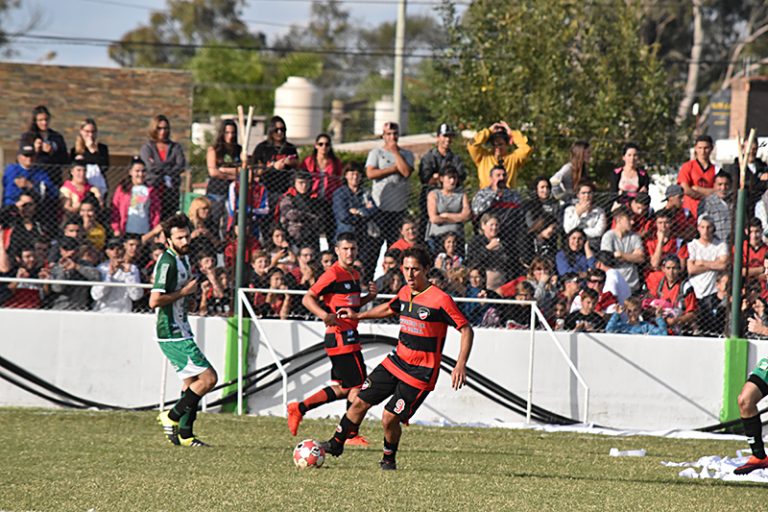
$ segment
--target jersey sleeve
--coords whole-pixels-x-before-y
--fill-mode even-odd
[[[334,272],[330,271],[324,272],[310,288],[309,291],[313,293],[315,296],[320,297],[326,294],[330,285],[336,281],[336,276]]]
[[[441,309],[445,317],[447,323],[456,329],[461,330],[464,326],[468,324],[468,321],[452,298],[446,294],[442,302]]]
[[[401,295],[405,287],[403,287],[396,295],[394,298],[389,301],[388,305],[391,311],[395,313],[400,313],[401,307]]]
[[[167,253],[163,253],[155,266],[152,292],[169,293],[175,291],[175,275],[176,271],[175,266],[175,262],[169,257]]]
[[[678,184],[686,184],[690,186],[694,185],[693,180],[691,174],[691,166],[686,163],[680,169],[677,181]]]

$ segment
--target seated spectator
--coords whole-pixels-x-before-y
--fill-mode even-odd
[[[530,266],[532,260],[538,257],[548,259],[553,265],[558,251],[556,234],[559,224],[556,218],[546,213],[544,216],[537,219],[529,229],[523,247],[520,251],[520,261],[524,267]]]
[[[443,270],[436,268],[431,268],[427,273],[427,279],[430,283],[430,284],[439,288],[444,291],[447,289],[448,281],[447,275]]]
[[[642,310],[642,303],[640,299],[636,297],[630,297],[626,300],[623,309],[621,306],[613,313],[604,330],[608,333],[630,334],[653,335],[663,336],[667,334],[667,326],[665,321],[661,314],[660,308],[656,308],[656,315],[654,323],[646,322],[641,318]],[[622,315],[625,311],[627,318],[626,321]]]
[[[327,270],[330,267],[335,263],[337,259],[335,253],[329,250],[325,250],[320,253],[320,263],[323,271]]]
[[[615,169],[610,175],[610,192],[616,197],[616,201],[621,205],[626,205],[635,197],[642,193],[647,193],[649,189],[650,178],[647,172],[639,166],[640,161],[639,154],[639,146],[631,142],[624,145],[622,153],[623,166]]]
[[[623,304],[626,299],[632,294],[628,283],[621,273],[615,268],[616,264],[613,255],[607,251],[601,251],[596,255],[595,262],[595,268],[590,272],[594,274],[596,270],[600,270],[605,274],[604,283],[602,289],[602,293],[609,292],[615,297],[617,304]]]
[[[560,302],[564,302],[566,306],[566,314],[572,311],[572,305],[575,299],[579,296],[581,289],[581,279],[578,274],[571,272],[561,275],[559,280],[560,290],[558,295],[556,304]]]
[[[148,132],[149,138],[140,149],[140,158],[146,165],[146,181],[148,185],[158,189],[162,198],[162,217],[167,218],[173,215],[179,208],[181,176],[186,169],[187,163],[182,146],[171,139],[171,127],[169,119],[165,115],[159,114],[152,118]]]
[[[62,182],[61,168],[69,162],[69,157],[65,140],[61,134],[50,127],[51,114],[45,105],[40,105],[33,109],[29,130],[22,135],[20,141],[20,147],[30,144],[34,141],[39,141],[39,146],[36,150],[35,159],[37,164],[44,167],[54,187],[51,189],[56,191]]]
[[[534,150],[528,143],[527,137],[518,130],[514,130],[503,120],[477,132],[473,140],[467,144],[467,149],[477,168],[480,190],[487,187],[492,183],[491,172],[494,167],[501,163],[506,172],[505,181],[505,186],[509,188],[515,188],[521,168]],[[513,152],[508,151],[511,143],[517,147]],[[492,150],[485,148],[486,143],[490,143]]]
[[[447,287],[445,290],[448,294],[454,297],[464,297],[466,290],[466,282],[468,277],[469,271],[465,266],[457,266],[445,271],[448,279]]]
[[[559,169],[550,179],[552,186],[553,196],[566,202],[570,202],[571,197],[578,192],[578,188],[580,183],[589,179],[588,165],[591,159],[591,153],[590,144],[586,141],[577,141],[570,147],[570,160]]]
[[[531,262],[525,277],[514,279],[498,288],[496,292],[503,298],[511,297],[518,292],[517,284],[522,281],[526,281],[530,283],[533,291],[532,296],[537,303],[544,314],[548,315],[551,311],[557,296],[557,285],[556,278],[553,280],[553,266],[551,260],[546,259],[536,255]]]
[[[99,190],[89,184],[86,178],[86,168],[83,157],[80,157],[72,162],[70,169],[70,179],[66,180],[60,188],[59,193],[62,209],[66,213],[78,213],[80,205],[86,197],[91,196],[96,198],[100,207],[103,203],[103,199]]]
[[[86,178],[89,184],[98,190],[101,198],[106,198],[108,191],[106,176],[110,163],[108,146],[102,143],[97,141],[98,130],[95,120],[87,117],[80,125],[79,131],[74,145],[71,151],[70,160],[75,161],[79,156],[86,167]]]
[[[225,215],[227,198],[229,193],[230,185],[238,180],[241,164],[242,147],[238,142],[238,130],[235,121],[231,119],[226,119],[222,121],[213,144],[206,149],[206,162],[208,173],[208,180],[206,192],[206,197],[210,200],[211,214],[211,219],[217,233],[221,231],[221,222]]]
[[[651,213],[650,207],[651,199],[647,193],[641,192],[629,200],[629,208],[631,215],[633,230],[643,239],[652,234],[654,227],[654,217]]]
[[[268,191],[270,204],[277,204],[279,197],[287,191],[291,184],[294,172],[299,166],[298,152],[296,146],[287,141],[287,130],[285,122],[280,116],[273,116],[269,122],[266,140],[258,144],[252,153],[252,166],[257,170],[261,182]]]
[[[105,250],[107,259],[97,267],[102,282],[136,284],[141,282],[139,270],[135,265],[124,260],[124,249],[122,239],[112,238],[106,244]],[[144,294],[143,289],[136,287],[119,287],[96,285],[91,287],[90,294],[94,301],[93,310],[103,312],[118,312],[127,313],[133,310],[133,301],[141,299]]]
[[[464,296],[467,298],[488,298],[488,291],[485,286],[485,273],[482,268],[474,267],[469,270]],[[487,309],[488,305],[475,302],[460,303],[460,308],[472,325],[479,325]]]
[[[399,269],[391,269],[382,276],[381,283],[383,287],[380,289],[376,283],[377,290],[378,288],[382,294],[397,294],[404,284],[405,282]]]
[[[201,316],[228,316],[231,309],[231,290],[229,286],[229,281],[226,269],[219,267],[214,269],[212,276],[202,281],[200,285],[200,296],[197,313]],[[215,292],[218,289],[222,291],[219,293]]]
[[[747,319],[748,323],[758,322],[763,325],[768,325],[768,305],[765,299],[759,297],[755,299],[750,308],[743,313],[743,318]],[[766,339],[768,336],[759,334],[755,337],[759,339]]]
[[[671,255],[678,257],[684,266],[688,257],[686,245],[682,238],[676,237],[670,221],[670,214],[668,210],[662,210],[656,213],[655,222],[655,233],[651,236],[647,237],[644,243],[645,249],[648,256],[648,262],[646,276],[647,277],[648,272],[660,270],[662,261],[666,256]]]
[[[435,258],[434,266],[439,269],[447,271],[456,268],[462,267],[464,262],[463,247],[457,234],[452,232],[446,232],[440,239],[437,256]]]
[[[578,185],[578,192],[576,204],[567,207],[564,212],[563,227],[566,234],[577,228],[581,229],[586,234],[588,242],[595,250],[599,247],[601,238],[606,228],[606,216],[604,210],[593,203],[595,188],[591,182],[583,182]]]
[[[102,278],[99,270],[83,260],[79,255],[80,245],[77,239],[64,236],[58,244],[59,256],[58,262],[51,268],[51,279],[56,280],[79,281],[98,281]],[[90,296],[90,286],[51,284],[51,291],[55,294],[51,304],[51,309],[58,310],[89,310]]]
[[[291,308],[291,295],[277,292],[270,292],[266,294],[258,293],[254,294],[254,312],[258,315],[265,318],[272,318],[287,319]],[[271,268],[267,275],[268,283],[268,288],[272,290],[287,290],[288,288],[284,281],[285,273],[279,268]]]
[[[595,312],[595,305],[597,304],[599,296],[597,291],[588,288],[582,291],[580,297],[581,297],[579,310],[570,313],[567,317],[565,323],[565,329],[580,332],[602,332],[604,328],[605,322],[602,316]]]
[[[269,267],[272,268],[278,265],[290,265],[291,269],[297,262],[296,254],[290,244],[285,230],[281,227],[277,226],[272,229],[270,238],[265,245],[264,251],[269,255],[270,259]]]
[[[568,234],[564,248],[557,252],[555,259],[558,275],[563,276],[569,273],[574,273],[581,277],[585,277],[588,270],[594,267],[594,254],[590,246],[586,242],[587,238],[583,230],[576,228]]]
[[[128,176],[119,183],[115,190],[112,198],[111,219],[111,228],[115,236],[121,236],[127,233],[134,233],[142,235],[142,242],[145,243],[152,240],[156,232],[163,231],[160,225],[162,205],[162,197],[159,189],[145,182],[146,170],[144,162],[139,156],[134,156],[131,161],[131,165]]]
[[[533,180],[530,192],[530,198],[524,202],[523,207],[525,214],[525,219],[526,227],[530,229],[536,219],[540,218],[547,214],[559,220],[561,218],[559,201],[552,197],[552,187],[549,180],[545,177],[539,176]]]
[[[697,217],[705,215],[713,219],[715,232],[720,240],[727,243],[732,243],[731,234],[731,228],[733,220],[733,216],[732,212],[734,208],[733,202],[732,185],[731,176],[727,172],[721,171],[716,175],[714,182],[714,192],[700,201],[698,206]]]
[[[450,232],[456,234],[463,242],[464,232],[464,223],[471,219],[472,213],[466,193],[462,190],[457,190],[459,175],[457,170],[452,167],[440,168],[440,178],[441,188],[429,191],[426,200],[426,204],[429,221],[426,228],[425,238],[433,249],[437,243],[437,239],[445,234]]]
[[[131,234],[130,233],[122,237],[124,253],[123,258],[125,262],[138,266],[140,262],[142,245],[140,236],[136,234]]]
[[[725,271],[728,265],[728,249],[725,243],[719,240],[715,235],[715,222],[709,217],[705,215],[699,217],[697,223],[700,237],[687,244],[689,256],[687,263],[687,268],[690,281],[693,287],[696,298],[699,303],[699,310],[708,309],[713,310],[721,299],[717,297],[717,273]],[[699,328],[711,332],[706,326],[699,323]]]
[[[267,278],[268,272],[270,269],[270,259],[266,252],[262,251],[258,251],[253,254],[251,258],[251,263],[248,276],[246,282],[249,288],[267,288],[269,284]]]
[[[691,333],[697,308],[697,300],[692,286],[689,280],[683,277],[680,260],[673,254],[668,254],[663,257],[660,266],[661,270],[650,273],[646,281],[651,307],[662,307],[667,326],[671,334]]]
[[[317,195],[310,190],[311,175],[305,171],[297,171],[293,184],[280,199],[275,214],[276,218],[285,229],[290,240],[296,245],[311,243],[318,247],[322,213],[323,209]]]
[[[30,192],[40,200],[59,196],[53,182],[46,172],[40,169],[32,160],[35,154],[33,146],[28,145],[21,147],[17,155],[17,162],[6,166],[2,177],[3,199],[3,206],[14,204],[18,199],[23,190]]]
[[[297,265],[294,269],[293,273],[298,285],[310,283],[306,288],[300,287],[297,289],[303,289],[308,290],[311,285],[318,276],[316,262],[316,251],[313,245],[303,245],[299,250],[297,260]]]
[[[620,304],[615,294],[611,291],[605,289],[606,280],[606,274],[604,270],[598,269],[591,269],[588,273],[587,277],[585,281],[586,289],[591,289],[598,293],[598,298],[594,306],[594,310],[601,316],[615,312]],[[580,292],[572,299],[570,311],[578,311],[581,307],[581,296]]]
[[[499,236],[499,221],[495,214],[486,213],[480,219],[481,233],[475,235],[469,244],[467,258],[470,266],[483,268],[486,272],[486,284],[490,289],[493,283],[504,282],[509,264],[510,259],[507,250],[507,243],[502,241]]]
[[[269,194],[267,190],[260,182],[258,175],[254,176],[250,169],[249,171],[249,195],[247,198],[246,219],[250,227],[250,232],[252,237],[259,239],[263,236],[265,231],[269,231],[269,226],[272,222],[272,215],[270,212],[270,204]],[[225,205],[227,217],[226,220],[226,230],[229,231],[237,223],[240,185],[238,180],[234,180],[229,186]]]
[[[566,320],[569,313],[569,303],[564,299],[561,298],[556,301],[552,315],[547,321],[553,330],[564,330]]]
[[[6,235],[8,238],[8,248],[10,253],[18,254],[19,247],[33,245],[36,240],[42,238],[47,238],[48,233],[46,229],[41,223],[36,220],[37,208],[37,203],[33,193],[29,191],[22,191],[19,196],[15,204],[5,208],[8,215],[8,224],[10,229]]]
[[[683,188],[679,185],[675,184],[668,187],[665,192],[665,197],[662,201],[666,203],[662,210],[669,215],[671,227],[674,237],[682,239],[687,242],[694,238],[697,234],[695,212],[690,212],[682,207],[683,201]]]
[[[189,211],[189,218],[191,226],[190,240],[190,253],[195,254],[200,251],[209,252],[220,252],[222,247],[222,241],[219,234],[219,230],[212,214],[212,204],[211,200],[203,196],[193,198],[190,204]]]
[[[388,247],[388,250],[398,250],[403,251],[414,246],[418,240],[418,226],[416,220],[410,217],[405,217],[401,223],[400,232],[400,238]]]
[[[391,271],[396,272],[400,272],[400,267],[402,263],[402,251],[395,249],[391,249],[386,252],[382,260],[382,275],[374,281],[378,289],[381,290],[385,288],[384,277]]]
[[[0,251],[0,276],[22,279],[50,279],[50,273],[38,258],[33,245],[19,246],[15,256],[15,262],[11,264],[11,258],[6,254],[4,246]],[[49,285],[26,282],[7,283],[7,289],[11,295],[1,304],[4,308],[27,309],[39,309],[43,304],[44,299],[49,292]],[[5,254],[6,264],[3,264],[3,254]]]
[[[748,238],[744,241],[743,252],[743,266],[746,270],[746,275],[747,279],[753,279],[758,278],[763,275],[764,271],[763,263],[768,253],[768,246],[763,241],[763,226],[761,222],[758,218],[754,217],[748,221]]]
[[[715,282],[715,293],[707,296],[699,301],[697,312],[697,325],[700,333],[716,336],[720,337],[726,335],[725,331],[730,310],[731,291],[730,288],[730,273],[726,271],[720,271],[716,273]]]
[[[142,283],[146,283],[153,284],[154,276],[153,274],[154,268],[161,255],[165,252],[166,246],[162,244],[156,243],[150,247],[149,254],[149,261],[145,264],[141,270]]]
[[[223,255],[224,259],[225,267],[232,269],[236,268],[237,260],[238,229],[236,223],[227,234],[227,238],[224,243]],[[261,245],[258,239],[253,237],[247,237],[245,246],[244,265],[248,262],[254,253],[262,249]],[[203,250],[210,252],[217,252],[213,249],[209,247]],[[281,230],[283,237],[285,232]],[[207,244],[200,244],[204,247]],[[295,258],[291,261],[296,261]],[[246,233],[248,228],[246,226]]]
[[[342,177],[343,163],[335,154],[333,150],[331,136],[325,133],[321,133],[316,137],[313,152],[304,159],[300,167],[308,172],[312,175],[311,191],[327,204],[331,203],[334,193],[342,184]]]
[[[478,191],[472,201],[472,210],[476,219],[481,219],[484,214],[489,213],[493,214],[498,221],[498,236],[507,244],[507,249],[512,258],[510,262],[510,272],[514,274],[520,274],[518,252],[513,242],[520,239],[523,232],[524,218],[523,212],[521,207],[522,203],[520,196],[516,191],[507,188],[506,170],[497,166],[490,171],[491,182],[489,186]]]
[[[531,305],[513,304],[499,309],[500,316],[506,317],[506,328],[530,328]],[[534,285],[528,281],[524,280],[517,283],[514,290],[514,300],[521,301],[535,301],[534,294]],[[484,325],[488,327],[495,327],[495,325]],[[486,322],[488,317],[486,316]]]
[[[633,228],[630,211],[624,206],[615,211],[614,215],[615,227],[605,232],[602,238],[600,249],[612,254],[616,263],[614,267],[624,278],[632,290],[637,290],[640,286],[640,279],[638,267],[645,262],[645,255],[642,238],[631,230]]]
[[[86,239],[93,244],[98,251],[102,251],[104,249],[107,236],[107,231],[101,223],[97,220],[100,216],[100,209],[98,201],[92,197],[87,197],[80,203],[79,210],[79,215],[82,222],[82,226]]]

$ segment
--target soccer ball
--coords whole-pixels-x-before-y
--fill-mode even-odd
[[[301,469],[312,468],[318,468],[323,465],[325,458],[325,451],[319,442],[312,439],[305,439],[296,446],[293,452],[293,460],[296,466]]]

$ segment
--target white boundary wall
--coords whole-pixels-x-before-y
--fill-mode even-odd
[[[723,339],[560,333],[556,334],[590,387],[590,422],[618,428],[666,429],[693,428],[717,422],[721,405],[724,353]],[[0,355],[14,363],[73,394],[90,400],[123,406],[137,406],[158,402],[161,369],[164,361],[154,339],[154,315],[144,315],[12,310],[0,310]],[[522,397],[526,395],[529,341],[530,331],[477,329],[469,366]],[[583,392],[549,337],[542,330],[535,335],[533,403],[568,417],[579,418],[583,408]],[[443,372],[436,388],[413,420],[463,423],[501,421],[520,421],[525,419],[466,388],[456,392],[450,389],[450,377]],[[320,322],[266,320],[262,323],[279,357],[285,357],[322,340],[323,326]],[[199,344],[218,371],[222,374],[227,324],[223,318],[193,318],[191,322]],[[330,368],[326,362],[289,380],[288,400],[295,400],[326,384]],[[250,413],[282,415],[281,390],[278,384],[246,402]],[[52,406],[48,403],[0,379],[0,406]],[[256,329],[251,329],[250,368],[255,368],[253,357],[257,355],[259,367],[273,363],[267,351],[259,341]],[[360,333],[376,333],[397,337],[397,326],[388,324],[361,324]],[[369,370],[391,349],[377,346],[364,349]],[[338,415],[344,408],[342,401],[311,411],[310,416]],[[444,353],[455,358],[458,352],[459,335],[450,329]],[[768,340],[750,346],[750,366],[768,350]],[[179,385],[172,368],[168,370],[167,398],[178,396]]]

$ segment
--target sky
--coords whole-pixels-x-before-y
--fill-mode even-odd
[[[40,16],[40,21],[30,33],[38,35],[98,38],[116,40],[125,33],[147,22],[152,10],[162,10],[166,4],[165,0],[23,0],[20,8],[11,12],[4,24],[6,31],[12,33],[26,27],[36,14]],[[79,46],[48,41],[36,42],[25,42],[17,41],[12,46],[16,53],[7,61],[105,67],[118,67],[109,57],[106,46]],[[291,24],[305,25],[310,11],[311,0],[247,0],[247,5],[243,12],[242,18],[247,21],[252,31],[265,33],[270,44],[277,35],[287,32]],[[397,16],[397,0],[342,0],[343,7],[351,12],[351,17],[358,25],[373,26],[385,21],[395,21]],[[433,10],[438,0],[413,0],[408,7],[408,14],[426,14]]]

